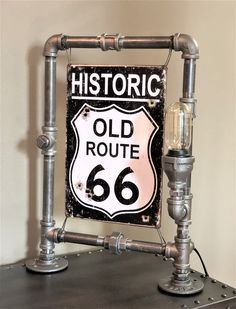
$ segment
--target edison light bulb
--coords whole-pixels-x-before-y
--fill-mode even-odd
[[[165,122],[166,127],[165,134],[166,144],[170,153],[174,151],[174,153],[186,155],[191,144],[192,124],[192,120],[193,116],[191,111],[187,104],[181,102],[177,102],[168,106],[166,113],[166,124]]]

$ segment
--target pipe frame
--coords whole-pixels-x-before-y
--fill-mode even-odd
[[[37,143],[44,156],[43,197],[43,211],[41,223],[41,242],[40,246],[41,250],[39,258],[34,261],[34,267],[30,263],[26,263],[27,268],[40,272],[55,272],[67,267],[67,262],[62,259],[60,267],[55,267],[56,259],[54,251],[54,243],[64,241],[98,246],[102,246],[118,254],[122,251],[139,251],[157,254],[161,254],[169,258],[175,258],[174,265],[176,269],[174,276],[177,280],[179,275],[178,270],[178,265],[183,257],[178,250],[178,246],[183,251],[181,247],[185,240],[188,233],[188,227],[191,222],[191,204],[192,196],[190,192],[191,182],[191,174],[187,180],[187,185],[185,195],[185,204],[188,212],[184,219],[178,222],[177,234],[175,238],[175,243],[170,243],[165,245],[146,242],[135,241],[127,239],[120,233],[105,237],[101,237],[94,235],[79,234],[62,231],[54,228],[55,223],[53,219],[54,195],[54,171],[56,148],[56,58],[59,50],[64,50],[72,48],[101,48],[102,51],[113,50],[119,51],[122,49],[171,49],[177,52],[180,51],[184,60],[183,81],[183,87],[181,101],[189,105],[195,118],[195,105],[196,101],[194,97],[196,61],[199,57],[198,47],[196,41],[190,36],[186,34],[177,34],[170,36],[134,36],[108,35],[105,33],[100,36],[70,36],[59,34],[51,36],[45,43],[43,54],[45,57],[45,108],[43,134],[38,137]],[[188,260],[193,247],[189,237],[187,256],[184,251],[185,259]],[[189,151],[192,155],[192,144]],[[36,268],[41,264],[43,268]]]

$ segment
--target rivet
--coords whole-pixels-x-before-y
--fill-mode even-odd
[[[229,306],[227,306],[226,309],[231,309],[231,307]]]
[[[207,277],[203,274],[199,277],[203,278]]]
[[[216,279],[212,279],[211,281],[212,283],[216,283],[218,281]]]
[[[181,308],[187,308],[187,305],[183,304],[182,306],[181,304]]]
[[[77,257],[81,256],[79,255],[81,254],[77,254]]]
[[[210,301],[214,301],[214,298],[213,297],[209,297],[208,300]]]
[[[222,294],[221,296],[224,298],[228,297],[227,296],[227,294]]]
[[[227,288],[227,286],[228,285],[224,284],[223,283],[222,288],[226,289],[224,288]]]
[[[91,250],[90,252],[89,250],[88,254],[92,254]]]
[[[163,261],[167,261],[167,258],[165,257],[164,256]]]
[[[196,304],[200,304],[200,301],[199,300],[195,300],[194,303]]]
[[[191,270],[191,273],[195,273],[195,270]]]
[[[65,254],[64,258],[67,259],[67,256]]]

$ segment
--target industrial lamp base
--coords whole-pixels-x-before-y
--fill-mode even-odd
[[[61,271],[67,268],[68,267],[68,263],[67,259],[61,257],[57,257],[49,261],[43,261],[39,259],[33,259],[26,261],[26,268],[31,271],[41,273],[52,273]]]
[[[185,295],[189,295],[198,293],[202,291],[204,287],[204,285],[202,281],[198,279],[194,278],[190,278],[187,282],[183,282],[172,279],[174,278],[170,278],[168,279],[163,279],[159,281],[158,285],[159,289],[168,293],[172,294]]]

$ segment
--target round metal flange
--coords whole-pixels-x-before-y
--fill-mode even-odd
[[[204,287],[204,283],[200,280],[195,278],[191,278],[186,282],[175,282],[177,281],[172,279],[174,278],[170,278],[168,279],[163,279],[159,281],[158,285],[159,289],[166,292],[171,294],[184,295],[189,295],[198,293],[202,291]]]
[[[52,259],[54,260],[48,261],[42,261],[38,259],[33,259],[26,261],[26,268],[31,271],[41,273],[52,273],[61,271],[67,268],[68,266],[68,260],[64,258],[60,257],[56,258]]]

